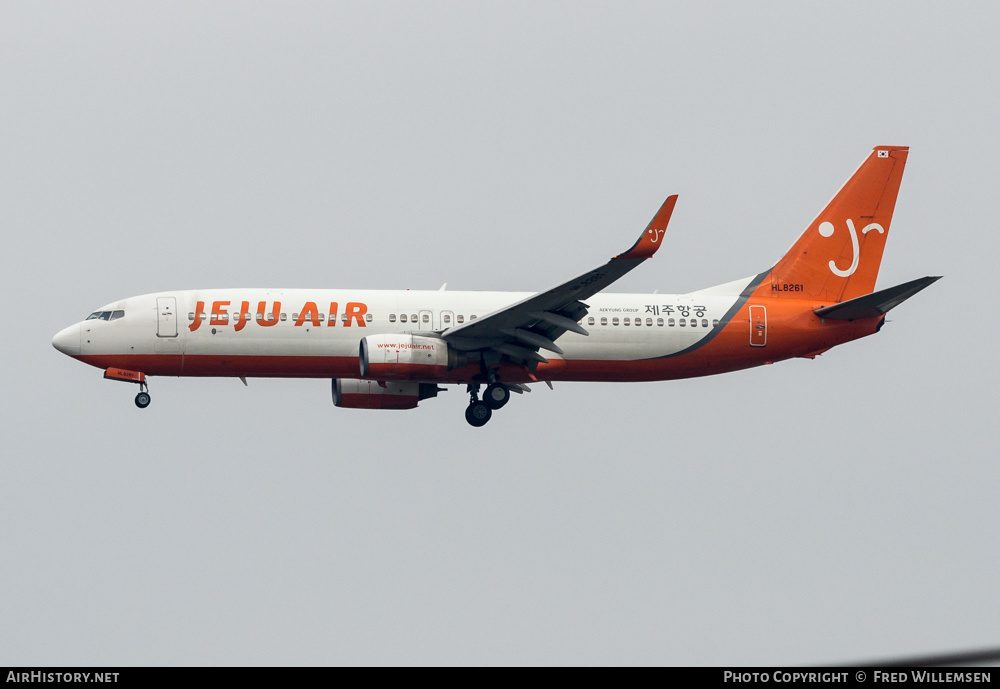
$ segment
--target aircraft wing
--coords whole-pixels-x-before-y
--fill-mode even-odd
[[[652,256],[660,246],[678,195],[668,197],[634,245],[627,251],[613,258],[604,265],[576,277],[562,284],[469,322],[444,331],[441,336],[455,349],[468,351],[493,349],[514,361],[527,363],[532,370],[538,362],[548,361],[537,350],[544,349],[562,355],[562,351],[554,341],[568,330],[584,335],[590,334],[577,322],[587,314],[588,306],[582,301],[604,289]]]

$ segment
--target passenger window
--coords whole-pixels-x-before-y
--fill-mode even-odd
[[[125,313],[123,310],[117,310],[112,313],[110,320],[116,320],[124,317]]]
[[[451,322],[451,316],[448,314],[444,314],[443,317],[443,322],[446,323],[450,324]]]
[[[719,323],[719,321],[718,319],[714,319],[713,322],[713,327],[718,327]]]
[[[429,317],[427,314],[423,314],[422,317],[422,322],[424,323],[428,323],[429,321]]]
[[[418,323],[418,318],[416,314],[411,314],[411,322],[414,323]]]
[[[664,319],[662,318],[657,318],[657,326],[658,326],[662,327],[664,324]]]
[[[630,325],[630,318],[628,317],[624,317],[623,320],[623,325],[626,326]]]
[[[373,315],[371,314],[366,314],[365,318],[366,322],[370,322],[369,323],[373,321]]]
[[[652,318],[647,318],[646,320],[646,324],[647,326],[651,326],[653,325],[653,321]]]
[[[679,321],[679,326],[681,327],[685,327],[686,325],[686,319],[682,318],[680,318]]]
[[[207,314],[205,313],[201,313],[200,316],[200,320],[202,321],[206,321],[207,319]]]
[[[293,320],[298,320],[299,314],[297,313],[293,313],[292,316]]]
[[[702,319],[702,327],[708,327],[708,320],[706,319]]]
[[[407,315],[405,314],[401,314],[400,317],[400,322],[402,323],[406,323],[407,321]]]
[[[228,322],[229,318],[229,314],[227,313],[224,313],[220,314],[220,320],[224,322]]]
[[[478,317],[477,316],[473,314],[474,315],[470,315],[470,321],[473,320],[474,320]]]
[[[601,318],[600,322],[602,326],[606,326],[608,324],[608,320],[607,317],[601,317]]]
[[[325,320],[325,314],[321,313],[319,314],[318,315],[318,319],[321,323],[322,322]]]
[[[256,313],[256,320],[259,322],[263,321],[263,314],[259,313]]]
[[[618,317],[614,317],[612,320],[612,325],[616,326],[619,325],[619,319]]]
[[[690,326],[693,327],[697,327],[698,324],[697,319],[693,318],[691,318],[690,321]]]
[[[349,318],[347,313],[343,313],[345,314],[341,314],[341,322],[344,323],[348,323]]]
[[[188,316],[188,320],[191,321],[195,320],[194,319],[194,314],[193,312],[189,312]],[[91,318],[93,318],[93,314],[89,319],[88,320]]]
[[[389,317],[389,322],[393,323],[396,322],[396,315],[394,314],[390,314]]]
[[[591,316],[591,317],[588,318],[588,325],[594,325],[595,323],[595,318]]]
[[[675,322],[674,318],[668,318],[667,323],[668,327],[673,327],[675,326]]]
[[[457,323],[460,324],[464,323],[464,315],[458,315],[457,318]]]

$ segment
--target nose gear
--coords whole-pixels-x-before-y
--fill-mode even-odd
[[[105,369],[104,378],[114,380],[138,384],[140,387],[140,391],[135,398],[135,403],[138,408],[143,409],[149,406],[151,399],[146,381],[145,373],[117,368],[112,368]]]

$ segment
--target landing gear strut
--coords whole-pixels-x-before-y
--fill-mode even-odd
[[[474,427],[480,427],[486,424],[492,416],[492,410],[487,402],[479,400],[480,384],[470,384],[466,387],[470,395],[470,403],[466,410],[465,414],[467,422]]]

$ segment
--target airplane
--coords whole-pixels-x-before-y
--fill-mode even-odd
[[[940,278],[931,275],[878,291],[874,289],[909,147],[878,145],[775,266],[754,276],[684,294],[612,294],[603,290],[654,255],[662,244],[678,196],[668,197],[633,246],[602,265],[542,293],[302,289],[211,289],[170,291],[132,297],[108,304],[53,337],[56,350],[105,371],[104,378],[139,384],[135,405],[145,409],[150,403],[147,381],[152,376],[238,377],[246,386],[246,377],[330,378],[334,405],[340,408],[409,410],[446,389],[441,385],[465,385],[469,398],[465,419],[474,427],[481,427],[516,393],[529,393],[531,384],[567,381],[660,381],[725,373],[797,357],[814,358],[835,346],[879,332],[887,312]]]

